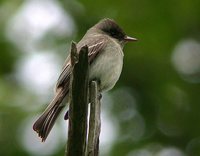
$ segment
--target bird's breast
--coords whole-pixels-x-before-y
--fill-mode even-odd
[[[123,52],[120,46],[115,43],[111,43],[113,44],[108,45],[104,48],[102,52],[101,51],[97,57],[96,57],[94,62],[91,65],[89,77],[90,77],[90,80],[95,79],[101,80],[100,81],[100,87],[101,91],[109,90],[112,89],[118,80],[120,76],[122,70],[123,62]]]

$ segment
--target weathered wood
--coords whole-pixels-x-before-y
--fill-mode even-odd
[[[88,52],[88,48],[89,47],[85,46],[80,50],[79,57],[77,51],[76,46],[73,42],[72,44],[71,53],[71,62],[73,66],[73,70],[71,79],[70,94],[69,118],[68,140],[65,155],[68,156],[85,156],[86,145],[87,129],[87,124],[88,102],[88,75],[89,71]],[[78,63],[77,61],[78,58]]]
[[[99,139],[101,127],[101,121],[100,117],[101,109],[100,96],[99,89],[97,81],[92,81],[90,84],[90,90],[89,88],[90,98],[90,110],[89,127],[88,141],[87,148],[87,156],[98,156],[99,154]]]

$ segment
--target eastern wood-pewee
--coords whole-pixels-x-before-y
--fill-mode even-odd
[[[88,52],[89,58],[90,67],[89,74],[89,80],[98,80],[100,83],[100,92],[106,91],[112,89],[118,80],[120,76],[122,70],[123,62],[123,48],[125,44],[130,41],[136,41],[137,39],[127,36],[122,29],[118,26],[114,20],[106,18],[100,21],[95,25],[89,29],[81,40],[77,45],[78,52],[84,45],[87,45],[89,53]],[[57,118],[61,111],[67,104],[67,99],[69,91],[70,76],[72,71],[70,60],[70,56],[69,55],[65,62],[61,73],[58,79],[55,91],[55,95],[54,98],[43,113],[35,123],[34,122],[33,128],[38,134],[42,139],[42,141],[45,141]]]

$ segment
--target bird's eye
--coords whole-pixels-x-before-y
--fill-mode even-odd
[[[111,28],[109,29],[104,29],[103,31],[110,36],[119,40],[123,40],[124,34],[119,30],[115,28]]]
[[[116,31],[111,29],[110,31],[110,35],[114,37],[117,37],[117,32]]]

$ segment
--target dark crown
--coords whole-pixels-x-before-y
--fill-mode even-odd
[[[106,19],[101,20],[100,22],[95,25],[96,28],[101,30],[108,35],[119,40],[123,40],[126,35],[125,34],[122,29],[118,26],[114,20],[106,18]]]

